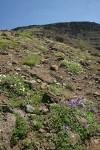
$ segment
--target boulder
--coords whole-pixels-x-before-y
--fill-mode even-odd
[[[26,112],[30,113],[34,113],[35,109],[34,107],[30,105],[26,105]]]

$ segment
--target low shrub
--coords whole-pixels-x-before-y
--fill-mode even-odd
[[[80,74],[83,70],[82,66],[78,63],[76,62],[65,60],[61,61],[61,62],[60,66],[65,67],[67,71],[71,72],[75,74]]]
[[[59,58],[65,59],[63,58],[65,58],[65,54],[61,52],[57,52],[55,55]]]

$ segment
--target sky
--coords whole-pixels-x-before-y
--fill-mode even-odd
[[[100,23],[100,0],[0,0],[0,30],[8,29],[12,29],[18,27],[32,25],[37,25],[53,23],[62,22],[81,21],[88,21],[93,22]]]

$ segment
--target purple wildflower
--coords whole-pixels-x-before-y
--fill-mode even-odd
[[[81,100],[82,100],[82,96],[79,96],[78,99]]]
[[[77,99],[71,99],[70,102],[73,106],[74,105],[77,103]]]
[[[83,100],[79,100],[78,104],[81,106],[84,106]]]
[[[90,111],[93,111],[94,110],[94,106],[89,106],[86,108]]]

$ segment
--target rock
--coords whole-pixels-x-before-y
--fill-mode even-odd
[[[0,115],[0,149],[3,150],[9,150],[10,148],[10,143],[11,137],[13,133],[15,127],[16,121],[16,119],[14,115],[10,113],[5,113],[5,115]]]
[[[100,86],[97,86],[98,89],[100,89]]]
[[[51,65],[50,68],[51,70],[58,71],[58,66],[56,65]]]
[[[37,79],[37,82],[39,83],[43,82],[39,79]]]
[[[24,80],[24,82],[28,84],[32,87],[35,87],[33,86],[37,84],[38,83],[34,80]]]
[[[30,105],[26,105],[26,112],[30,113],[34,113],[35,109],[34,107]]]
[[[100,96],[100,94],[97,92],[95,92],[93,93],[94,97]]]
[[[49,87],[47,83],[42,83],[41,85],[41,89],[47,89]]]
[[[43,114],[47,114],[49,110],[48,109],[46,106],[42,106],[41,105],[40,110]]]
[[[80,135],[76,133],[70,132],[72,131],[67,131],[67,133],[70,139],[72,145],[75,145],[80,139]]]
[[[99,139],[94,139],[94,143],[97,144],[99,144]]]
[[[27,70],[28,69],[30,69],[30,66],[27,65],[23,65],[23,68]]]
[[[58,82],[56,82],[56,85],[62,85]]]
[[[41,80],[48,83],[53,83],[55,79],[55,78],[50,75],[49,70],[48,70],[43,67],[39,68],[33,68],[32,70],[30,69],[27,70],[29,74],[31,74],[33,77],[35,75],[37,77]]]
[[[83,89],[81,87],[77,87],[77,90],[81,91]]]
[[[57,61],[61,61],[65,59],[61,57],[59,57],[58,56]]]
[[[23,118],[25,118],[25,112],[19,109],[15,108],[13,111],[13,112],[18,114]]]
[[[21,69],[19,67],[15,67],[16,72],[17,71],[21,71]]]
[[[49,93],[45,93],[43,97],[42,101],[46,103],[50,102],[51,103],[58,103],[58,97],[52,93],[48,92]]]
[[[41,68],[43,66],[41,65],[35,65],[36,67]]]
[[[1,92],[0,93],[0,108],[3,103],[4,106],[7,102],[7,98],[5,94]]]
[[[40,62],[43,64],[48,64],[48,59],[44,59]]]
[[[73,74],[74,73],[68,72],[68,74],[72,76]],[[73,78],[72,80],[77,80]]]
[[[56,79],[52,82],[57,83],[57,80]]]
[[[12,63],[8,61],[7,64],[8,66],[12,66]]]
[[[76,83],[77,82],[76,78],[72,77],[72,81]]]
[[[0,55],[8,55],[8,52],[4,51],[0,49]]]
[[[47,138],[51,136],[51,133],[46,133],[45,136]]]
[[[41,133],[46,133],[46,131],[44,129],[40,128],[39,131]]]
[[[32,121],[35,117],[36,118],[37,115],[35,114],[28,114],[28,116]]]
[[[89,126],[88,121],[84,118],[77,115],[76,116],[77,119],[81,125],[87,128]]]
[[[91,81],[88,82],[91,86],[93,82]]]
[[[48,109],[44,108],[41,110],[43,114],[47,114],[48,113]]]
[[[63,79],[63,76],[59,76],[60,79]]]
[[[95,81],[100,83],[100,78],[99,77],[95,77]]]
[[[17,65],[19,63],[17,61],[13,60],[12,63],[12,65]]]
[[[63,83],[63,86],[66,87],[66,83]]]

